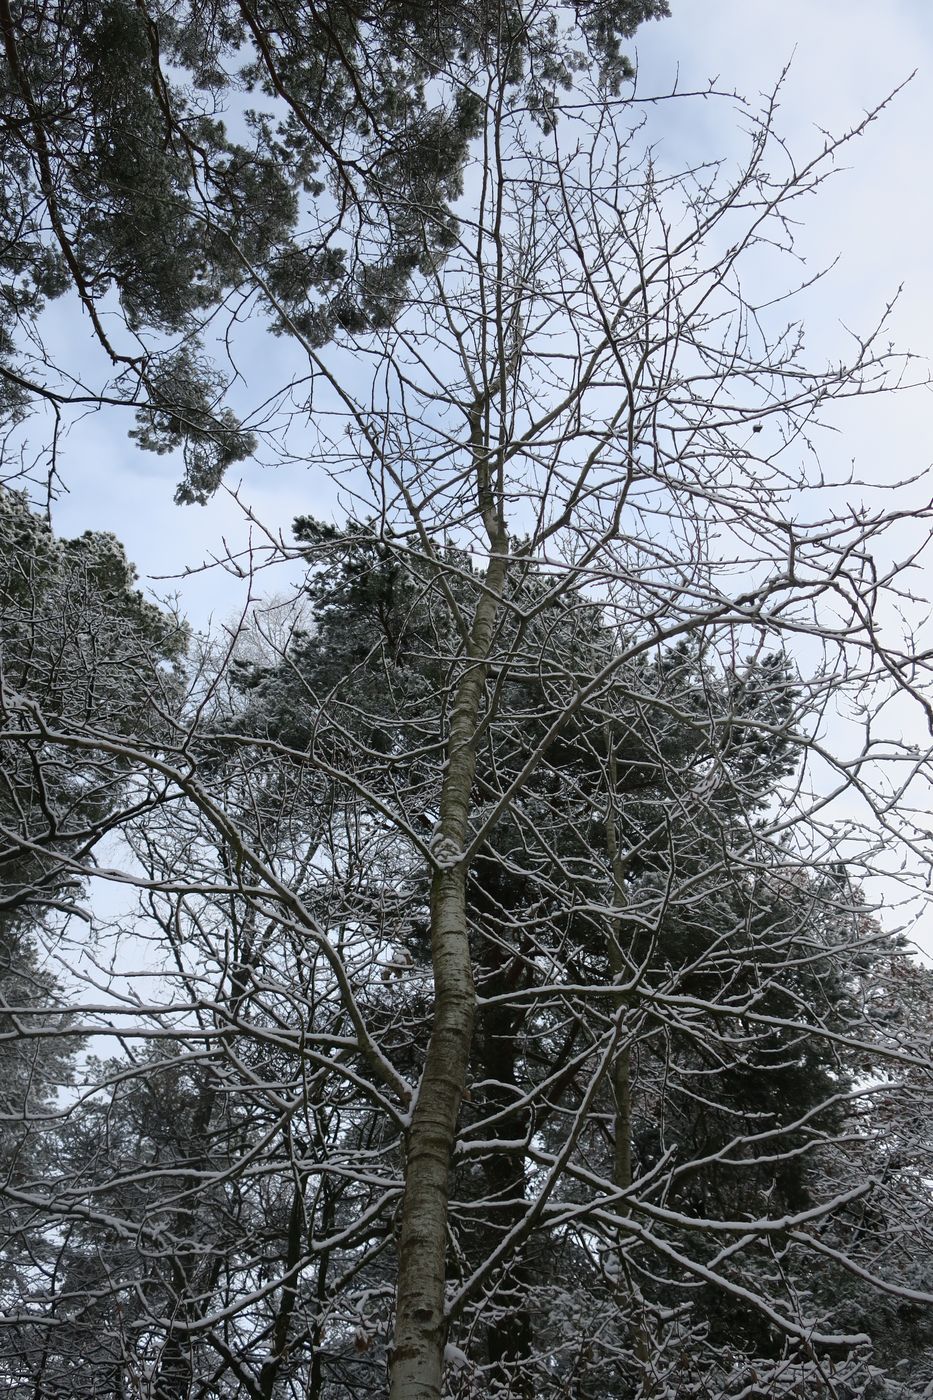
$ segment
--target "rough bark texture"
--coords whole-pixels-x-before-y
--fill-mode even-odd
[[[468,842],[469,818],[476,759],[474,742],[479,721],[489,654],[508,565],[504,532],[497,537],[472,626],[467,665],[459,683],[451,715],[447,767],[441,795],[440,822],[432,844],[438,864],[432,880],[431,934],[435,995],[434,1022],[410,1130],[400,1231],[395,1342],[390,1360],[391,1400],[437,1400],[441,1395],[446,1326],[444,1304],[448,1196],[450,1164],[472,1040],[476,998],[467,931],[466,866],[461,856]]]

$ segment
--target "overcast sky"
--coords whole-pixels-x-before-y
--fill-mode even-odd
[[[637,96],[703,89],[712,81],[720,92],[739,91],[752,105],[773,87],[788,64],[776,125],[797,157],[820,150],[826,129],[837,134],[855,125],[916,70],[916,75],[863,137],[846,148],[842,170],[816,199],[802,202],[798,245],[810,272],[839,256],[839,265],[809,299],[810,349],[842,352],[846,330],[869,330],[900,285],[904,288],[890,328],[897,346],[933,360],[933,270],[930,253],[933,206],[933,0],[780,0],[672,0],[673,18],[643,27],[633,48],[638,67]],[[247,540],[247,528],[237,504],[223,490],[206,506],[175,507],[171,498],[182,471],[177,460],[140,452],[124,433],[131,424],[102,413],[85,419],[69,434],[60,468],[69,491],[55,505],[54,525],[65,536],[90,528],[111,530],[122,541],[144,580],[159,593],[179,592],[183,610],[197,628],[235,617],[244,599],[244,584],[217,569],[171,578]],[[820,442],[821,457],[834,476],[852,466],[856,477],[883,485],[921,473],[933,463],[930,392],[923,388],[909,394],[850,402],[835,413],[836,434]],[[650,136],[669,168],[740,153],[745,125],[737,102],[719,99],[655,104],[647,109]],[[277,467],[242,463],[229,479],[258,518],[287,537],[295,514],[333,515],[335,497],[320,468],[311,461]],[[241,363],[251,401],[258,402],[295,364],[294,346],[258,335]],[[80,311],[58,307],[56,336],[79,356],[88,337]],[[907,553],[917,528],[907,523],[887,548]],[[288,588],[287,577],[265,575],[260,586],[273,593]],[[933,576],[918,581],[921,598],[933,598]],[[916,932],[933,950],[933,920]],[[931,487],[918,485],[918,503],[929,503]]]
[[[771,89],[788,63],[778,125],[794,152],[810,152],[822,145],[822,130],[843,131],[917,70],[915,78],[866,135],[847,149],[847,167],[819,200],[806,202],[799,245],[813,269],[839,255],[842,261],[816,297],[812,341],[830,346],[842,324],[858,330],[871,326],[900,284],[905,287],[892,325],[898,346],[933,359],[933,270],[930,251],[933,216],[933,0],[710,0],[672,0],[673,19],[643,27],[635,44],[639,96],[705,88],[710,80],[751,100]],[[197,627],[231,617],[242,601],[243,586],[217,569],[180,579],[167,578],[246,540],[242,515],[228,494],[220,493],[206,506],[175,507],[172,496],[181,472],[177,461],[140,452],[124,433],[131,423],[98,413],[73,428],[65,444],[60,470],[68,491],[54,505],[53,524],[65,536],[87,529],[111,530],[123,543],[146,583],[159,593],[179,592],[183,610]],[[907,396],[849,404],[838,418],[838,437],[824,445],[835,466],[853,461],[858,475],[883,483],[914,475],[933,462],[930,393],[924,389]],[[649,109],[650,131],[670,167],[739,151],[742,122],[734,101],[664,103]],[[279,468],[242,463],[230,480],[259,517],[285,535],[298,512],[330,514],[334,496],[322,494],[322,475],[312,464]],[[79,309],[60,306],[53,310],[55,340],[80,359],[91,339]],[[244,367],[257,400],[289,352],[281,343],[264,338],[258,359]],[[933,935],[918,929],[920,938],[933,948]],[[933,597],[933,577],[924,596]]]
[[[786,0],[672,0],[673,18],[643,27],[636,41],[640,95],[704,87],[710,79],[753,100],[774,84],[785,64],[792,62],[782,99],[779,125],[794,150],[809,150],[821,141],[820,128],[841,129],[851,125],[916,69],[917,75],[868,134],[848,148],[848,168],[821,200],[808,202],[801,242],[813,267],[841,253],[842,261],[816,302],[821,324],[812,328],[819,341],[841,321],[858,330],[869,325],[901,282],[905,289],[894,323],[896,341],[922,355],[933,356],[933,272],[930,254],[933,123],[933,6],[926,0]],[[88,528],[113,530],[144,577],[161,590],[180,589],[184,609],[197,625],[232,613],[242,590],[217,571],[175,583],[156,581],[245,538],[237,505],[221,494],[207,506],[174,507],[171,497],[180,472],[176,461],[139,452],[123,433],[128,424],[97,414],[72,431],[64,449],[63,476],[70,491],[55,505],[54,526],[67,536]],[[831,451],[856,461],[859,474],[884,479],[916,473],[932,459],[929,394],[922,390],[909,397],[851,405]],[[648,116],[666,159],[675,164],[737,150],[741,123],[733,102],[659,104]],[[299,511],[328,512],[331,502],[320,495],[320,474],[297,465],[273,470],[246,464],[231,479],[262,518],[285,531]],[[255,375],[265,377],[279,349],[266,339]],[[69,315],[68,338],[79,352],[88,329]]]

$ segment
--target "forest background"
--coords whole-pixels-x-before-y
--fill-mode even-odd
[[[708,83],[751,97],[771,89],[786,64],[790,66],[781,99],[781,133],[791,142],[812,139],[818,128],[844,128],[915,72],[917,76],[846,158],[829,200],[812,202],[799,231],[801,250],[813,268],[841,255],[840,265],[815,302],[811,336],[839,321],[870,320],[903,283],[892,330],[899,345],[929,355],[933,299],[928,240],[933,214],[927,134],[933,124],[933,20],[925,5],[904,0],[886,6],[882,20],[871,1],[745,5],[739,0],[719,0],[713,5],[680,4],[664,22],[643,26],[627,46],[639,68],[639,88],[643,95],[703,89]],[[224,554],[223,541],[242,544],[247,530],[237,506],[221,495],[204,511],[181,512],[171,502],[178,473],[173,461],[142,452],[105,416],[96,414],[71,430],[72,475],[53,507],[56,531],[69,537],[90,529],[113,531],[140,572],[159,591],[178,591],[185,614],[198,628],[238,611],[244,583],[216,570],[184,578],[193,561]],[[874,460],[921,461],[930,435],[926,398],[919,396],[849,406],[846,436],[821,445],[844,464],[856,455]],[[740,124],[727,101],[681,107],[661,103],[652,113],[652,132],[673,166],[683,159],[724,155],[737,147]],[[249,461],[239,465],[231,483],[242,480],[258,516],[286,531],[296,515],[322,510],[328,501],[314,473],[271,471]],[[263,390],[277,384],[276,355],[289,352],[263,338],[250,361],[250,399],[261,403]],[[74,312],[53,304],[47,313],[56,339],[81,355],[89,352]]]
[[[3,4],[4,320],[2,872],[1,1370],[16,1396],[293,1396],[833,1396],[913,1400],[933,1393],[929,975],[914,948],[928,944],[930,732],[928,381],[929,19],[913,6],[760,7],[616,3],[354,8],[176,4]]]

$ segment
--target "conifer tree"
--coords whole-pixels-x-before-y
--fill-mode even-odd
[[[203,331],[225,321],[230,305],[262,295],[267,329],[322,344],[338,332],[357,333],[390,323],[404,304],[411,274],[432,268],[456,242],[455,203],[469,144],[480,133],[482,104],[474,88],[495,48],[512,98],[534,107],[546,127],[558,95],[588,63],[597,63],[610,88],[633,73],[623,46],[643,20],[668,14],[667,0],[575,0],[527,9],[515,0],[460,4],[397,0],[373,8],[360,3],[178,0],[0,0],[0,131],[3,143],[0,267],[11,285],[0,312],[0,410],[15,418],[37,400],[64,405],[99,393],[137,413],[136,437],[155,452],[182,449],[186,467],[178,498],[202,501],[216,489],[227,467],[252,453],[256,439],[225,402],[226,382],[205,351]],[[67,387],[43,358],[36,321],[44,305],[68,292],[77,297],[102,352],[104,383]],[[120,306],[115,329],[107,299]]]
[[[340,103],[355,62],[383,90],[425,7],[384,7],[358,31],[331,27],[351,48],[316,84],[315,7],[263,9],[279,25],[262,50],[258,8],[211,6],[202,34],[229,20],[213,59],[253,49],[247,92],[271,85],[274,130],[259,120],[249,160],[205,110],[170,124],[174,90],[153,85],[161,160],[183,162],[158,197],[171,203],[182,278],[180,310],[133,278],[113,229],[75,208],[59,249],[80,247],[139,339],[102,396],[142,414],[136,430],[158,449],[187,444],[185,497],[207,496],[224,464],[250,448],[197,346],[223,303],[232,359],[247,307],[285,337],[297,367],[270,402],[266,446],[329,475],[340,507],[333,522],[302,521],[296,546],[269,530],[245,567],[302,560],[310,574],[295,625],[243,639],[236,629],[193,653],[188,698],[149,727],[166,655],[132,703],[47,714],[14,689],[0,739],[10,747],[11,847],[47,898],[94,873],[98,837],[118,827],[120,859],[98,873],[138,902],[111,919],[112,961],[83,966],[96,998],[79,1030],[109,1041],[68,1114],[58,1178],[6,1197],[41,1214],[56,1263],[6,1321],[49,1383],[187,1399],[244,1392],[255,1400],[387,1393],[396,1400],[490,1395],[862,1397],[893,1382],[890,1314],[874,1342],[866,1297],[909,1311],[927,1302],[928,1143],[919,1130],[895,1159],[880,1128],[919,1098],[929,1050],[875,1015],[879,987],[902,955],[856,893],[897,851],[908,886],[931,855],[922,812],[931,755],[877,729],[875,715],[920,716],[931,653],[897,630],[906,574],[877,574],[878,540],[903,509],[888,493],[878,516],[808,469],[817,422],[846,398],[901,386],[907,369],[881,336],[855,337],[847,359],[813,360],[783,301],[743,290],[742,264],[792,254],[796,207],[830,176],[846,137],[791,163],[775,128],[776,98],[744,113],[744,161],[676,169],[654,151],[605,67],[561,69],[558,10],[496,6],[482,33],[468,8],[423,49],[415,114],[436,107],[473,172],[455,212],[457,159],[407,164],[391,123],[409,121],[402,81],[362,131]],[[28,80],[17,86],[12,135],[33,141],[21,213],[53,217]],[[21,800],[38,754],[54,793],[77,793],[69,820]],[[352,150],[312,151],[304,137],[321,93]],[[618,6],[580,6],[573,12],[608,55]],[[252,181],[294,195],[251,220]],[[62,189],[81,171],[85,136],[76,133],[58,172]],[[185,262],[190,220],[220,239]],[[152,7],[108,9],[138,38]],[[154,211],[138,208],[131,238],[161,237]],[[331,169],[329,190],[297,189],[317,160]],[[102,1341],[84,1369],[73,1366],[69,1340]],[[171,81],[190,59],[168,23]],[[211,217],[180,197],[188,172]],[[335,255],[323,272],[299,264],[324,246]],[[123,159],[113,131],[94,157]],[[97,290],[78,290],[93,331]],[[205,92],[234,94],[204,67]]]

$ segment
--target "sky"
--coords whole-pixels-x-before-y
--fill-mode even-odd
[[[671,0],[672,19],[643,26],[630,50],[637,63],[637,97],[707,89],[740,93],[752,103],[772,90],[786,67],[777,122],[790,147],[803,154],[821,147],[826,129],[839,133],[853,124],[917,72],[868,132],[847,150],[846,164],[823,197],[807,204],[798,247],[812,270],[839,257],[839,263],[810,303],[814,343],[833,343],[843,325],[857,329],[872,325],[900,286],[903,290],[891,326],[897,345],[933,360],[933,2],[924,0],[779,0]],[[111,531],[121,540],[147,588],[157,596],[177,595],[182,611],[198,629],[234,620],[243,606],[247,584],[234,571],[198,566],[247,544],[250,528],[232,491],[273,531],[288,537],[292,520],[300,513],[332,514],[335,494],[312,463],[273,467],[244,462],[207,506],[175,506],[172,495],[181,473],[178,461],[141,452],[125,432],[132,422],[100,412],[73,425],[62,447],[61,476],[65,489],[53,505],[56,532],[69,537],[88,529]],[[838,433],[823,446],[837,468],[852,461],[858,475],[884,483],[915,475],[933,463],[932,401],[927,390],[851,404],[838,416]],[[740,151],[745,123],[737,104],[725,96],[709,100],[659,103],[648,108],[649,129],[660,159],[673,167]],[[249,393],[259,402],[290,358],[287,345],[259,336],[242,363]],[[48,330],[58,349],[79,362],[91,351],[89,329],[73,303],[52,308]],[[92,902],[100,918],[125,911],[122,890],[97,882]],[[933,955],[933,920],[928,915],[912,932]],[[288,582],[270,577],[259,582],[262,590],[281,591]],[[923,595],[933,598],[933,576]]]
[[[708,87],[742,93],[751,101],[771,89],[788,63],[778,122],[793,149],[808,151],[822,143],[821,131],[851,126],[917,69],[916,76],[869,132],[848,150],[849,168],[837,177],[828,196],[808,205],[799,244],[812,268],[841,254],[841,262],[818,296],[815,334],[871,324],[901,283],[904,289],[892,324],[899,346],[933,358],[933,273],[929,233],[933,223],[933,7],[925,0],[818,0],[672,0],[672,19],[643,26],[633,44],[639,97]],[[64,446],[62,474],[67,490],[54,506],[53,524],[65,536],[90,528],[110,530],[120,538],[147,585],[159,594],[178,593],[183,610],[199,628],[237,613],[245,585],[228,571],[185,572],[246,541],[248,530],[237,503],[224,491],[206,506],[175,507],[171,498],[180,473],[175,460],[141,452],[125,435],[128,424],[101,413],[73,427]],[[852,405],[831,449],[866,475],[884,480],[917,472],[933,459],[930,395],[919,393]],[[743,122],[733,102],[718,100],[653,105],[648,118],[663,157],[675,164],[738,150]],[[323,490],[320,473],[299,463],[276,469],[249,463],[236,467],[228,482],[261,520],[286,534],[296,513],[333,511],[333,494]],[[245,373],[256,396],[274,376],[281,343],[265,338]],[[87,328],[70,309],[55,331],[81,355]]]
[[[916,74],[863,136],[846,149],[845,163],[821,196],[803,205],[797,246],[810,272],[839,258],[829,277],[809,299],[811,347],[837,346],[847,327],[858,332],[872,326],[901,287],[890,335],[898,347],[933,361],[933,155],[933,5],[927,0],[780,0],[671,0],[672,18],[642,27],[632,45],[639,98],[714,88],[722,97],[651,104],[644,109],[659,159],[672,167],[740,152],[747,120],[729,93],[740,93],[754,106],[784,75],[777,124],[791,149],[802,156],[822,148],[825,132],[842,133]],[[172,497],[181,472],[177,460],[141,452],[125,433],[132,423],[100,412],[73,425],[62,447],[61,474],[65,489],[53,507],[53,525],[65,537],[90,529],[111,531],[122,541],[144,584],[157,596],[177,595],[182,611],[198,629],[235,620],[245,601],[247,584],[236,570],[199,567],[247,545],[251,529],[235,496],[271,530],[288,538],[291,522],[300,512],[328,516],[335,512],[335,493],[312,461],[277,467],[249,461],[234,468],[224,488],[205,506],[175,506]],[[893,397],[848,403],[835,417],[836,433],[821,444],[827,466],[885,485],[922,472],[933,464],[930,391],[923,389]],[[241,363],[249,395],[258,403],[275,383],[293,352],[282,342],[257,335]],[[79,309],[61,303],[50,312],[49,333],[61,349],[81,361],[91,340]],[[284,592],[290,579],[271,575],[258,580],[262,592]],[[911,527],[906,523],[892,547],[909,550]],[[933,598],[932,577],[919,581],[922,598]],[[922,941],[933,947],[933,925]]]

